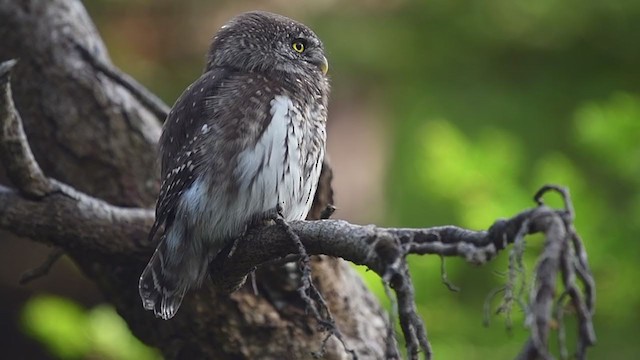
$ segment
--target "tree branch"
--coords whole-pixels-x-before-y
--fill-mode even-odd
[[[579,312],[581,350],[595,342],[590,306],[586,304],[570,272],[573,267],[569,252],[561,251],[564,244],[570,244],[564,224],[567,213],[540,205],[508,219],[496,222],[488,231],[473,231],[451,226],[416,229],[402,229],[355,225],[341,220],[297,221],[290,223],[291,228],[300,238],[309,254],[339,257],[370,268],[389,281],[398,298],[398,312],[410,353],[414,359],[420,347],[427,355],[430,350],[424,331],[424,325],[416,313],[411,284],[404,257],[409,254],[435,254],[460,257],[474,264],[484,264],[492,259],[509,244],[515,242],[521,227],[526,226],[526,233],[546,232],[547,240],[536,270],[536,283],[532,290],[527,322],[532,329],[532,339],[527,343],[525,359],[548,357],[547,344],[556,277],[559,272],[566,273],[563,282]],[[144,243],[147,230],[153,221],[153,212],[141,209],[121,209],[73,191],[66,187],[61,192],[36,201],[28,200],[7,189],[0,192],[0,227],[38,240],[45,234],[49,243],[65,248],[81,248],[109,255],[146,258],[153,251],[153,245]],[[224,258],[213,278],[220,288],[232,289],[256,267],[279,258],[296,259],[299,252],[287,233],[278,226],[251,229],[241,241],[229,259]],[[588,292],[593,292],[591,274],[586,272],[589,281],[583,284]],[[564,258],[563,269],[559,270],[560,258]],[[57,216],[47,216],[53,208]],[[86,227],[78,226],[79,219]],[[134,241],[117,241],[127,238]]]
[[[131,92],[132,95],[143,104],[157,117],[160,122],[164,122],[170,110],[168,106],[154,94],[150,92],[128,74],[124,73],[114,66],[106,63],[79,42],[75,42],[76,47],[87,61],[98,71],[105,75]]]
[[[16,60],[9,60],[0,64],[0,159],[7,169],[7,173],[10,179],[23,195],[34,198],[41,197],[52,190],[50,184],[35,160],[27,141],[19,114],[15,108],[11,94],[10,79],[11,69],[16,65]]]
[[[523,358],[548,357],[547,344],[551,310],[561,254],[561,247],[569,241],[564,224],[568,213],[540,205],[508,219],[496,222],[488,231],[473,231],[450,226],[421,229],[401,229],[354,225],[341,220],[297,221],[290,223],[291,228],[300,238],[309,254],[321,254],[339,257],[370,268],[389,281],[398,298],[398,312],[411,357],[416,358],[420,348],[429,356],[430,350],[423,324],[416,313],[412,287],[404,258],[407,254],[438,254],[444,256],[457,256],[475,264],[484,264],[492,259],[509,244],[515,241],[522,227],[526,225],[526,233],[545,232],[548,237],[536,270],[537,280],[531,294],[528,322],[532,329],[532,336],[525,349]],[[153,221],[153,213],[147,210],[118,208],[61,186],[61,192],[36,201],[28,200],[9,190],[0,191],[0,227],[38,240],[47,234],[47,241],[63,248],[81,248],[109,255],[146,258],[153,249],[152,244],[145,244],[146,231]],[[223,259],[218,272],[213,277],[221,288],[231,289],[256,267],[279,258],[294,259],[299,252],[287,233],[277,226],[251,229],[238,245],[229,259]],[[575,277],[566,276],[564,282],[577,308],[586,310],[581,312],[581,349],[594,343],[594,339],[589,308],[584,302],[575,283]],[[57,216],[48,216],[52,208]],[[566,262],[563,266],[569,268],[573,262]],[[592,288],[587,282],[586,289],[592,293]],[[135,241],[118,241],[118,239],[129,239]],[[78,226],[79,221],[87,226]]]
[[[584,359],[586,347],[596,342],[591,317],[593,309],[593,280],[587,265],[583,247],[572,225],[574,214],[568,193],[560,187],[546,186],[534,196],[539,206],[524,211],[509,219],[496,221],[487,231],[474,231],[452,226],[445,226],[421,229],[404,229],[354,225],[341,220],[293,221],[287,231],[281,226],[270,226],[251,229],[237,245],[230,257],[221,257],[212,269],[212,277],[217,285],[224,289],[236,289],[246,276],[259,266],[279,258],[291,260],[300,256],[300,250],[291,239],[290,229],[299,237],[308,254],[340,257],[373,270],[389,283],[397,294],[399,319],[407,344],[408,355],[416,360],[421,349],[429,359],[431,352],[424,325],[415,308],[413,288],[405,259],[408,254],[434,254],[460,257],[471,263],[481,265],[491,260],[502,250],[526,234],[544,232],[547,239],[536,269],[536,281],[531,293],[527,321],[533,334],[520,355],[522,359],[550,358],[548,351],[548,335],[558,272],[563,275],[563,284],[578,313],[580,326],[578,356]],[[148,258],[154,245],[145,242],[147,230],[153,221],[153,212],[145,209],[120,208],[76,191],[67,186],[41,176],[37,178],[38,188],[57,189],[37,201],[26,199],[7,188],[0,188],[0,227],[34,239],[40,239],[65,249],[81,249],[112,256]],[[18,175],[23,169],[16,161],[26,162],[30,169],[39,169],[29,151],[25,136],[11,138],[5,130],[0,137],[0,147],[7,148],[7,143],[20,150],[17,156],[2,158],[13,179],[24,179]],[[541,200],[543,194],[550,190],[558,191],[564,196],[566,209],[555,210],[544,205]],[[11,102],[5,100],[2,114],[15,114],[1,118],[3,128],[21,128],[20,119]],[[576,283],[576,271],[586,290],[586,303]],[[20,180],[17,185],[30,189],[29,181]],[[9,85],[4,85],[2,98],[8,98]],[[34,191],[22,190],[28,195]],[[5,62],[0,69],[8,68]]]

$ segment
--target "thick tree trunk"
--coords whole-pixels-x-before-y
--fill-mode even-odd
[[[100,62],[110,64],[104,45],[81,3],[76,0],[0,0],[0,60],[19,59],[12,78],[13,97],[24,122],[25,130],[37,160],[47,176],[71,185],[77,189],[116,205],[152,208],[158,189],[156,159],[156,147],[162,122],[127,89],[96,68],[77,46],[85,48]],[[244,289],[228,295],[210,285],[188,294],[177,316],[169,321],[158,320],[149,312],[143,311],[137,288],[138,278],[146,261],[140,254],[126,257],[71,247],[63,247],[66,253],[101,290],[107,300],[114,304],[136,335],[148,344],[159,347],[167,358],[266,359],[306,359],[319,349],[326,334],[317,330],[316,319],[305,314],[304,304],[285,281],[278,282],[280,269],[271,269],[272,275],[257,277],[265,280],[258,296]],[[323,257],[313,260],[313,277],[325,298],[348,347],[357,351],[361,358],[385,358],[387,334],[386,319],[378,304],[349,266],[343,260]],[[348,356],[341,344],[333,339],[328,342],[326,359],[340,359]],[[55,208],[49,216],[56,216]]]

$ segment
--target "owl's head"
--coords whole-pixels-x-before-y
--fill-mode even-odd
[[[266,12],[247,12],[239,15],[232,19],[220,29],[214,38],[208,54],[206,70],[216,67],[230,67],[244,71],[261,72],[282,71],[288,73],[304,74],[315,73],[322,76],[327,72],[328,66],[322,43],[313,31],[303,24],[283,16]]]

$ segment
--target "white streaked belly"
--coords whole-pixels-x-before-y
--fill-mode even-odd
[[[193,231],[194,240],[208,240],[216,253],[224,244],[220,242],[241,235],[249,221],[256,216],[273,209],[279,204],[283,210],[283,215],[287,221],[304,219],[311,207],[324,154],[324,147],[316,155],[317,165],[313,167],[311,176],[305,179],[302,162],[307,155],[307,150],[301,146],[302,136],[314,136],[311,129],[288,97],[280,94],[271,101],[271,111],[272,119],[254,148],[247,149],[238,155],[235,175],[239,187],[233,198],[222,189],[213,189],[200,178],[187,190],[182,198],[181,214],[188,218]],[[324,128],[320,136],[324,136]]]
[[[239,155],[237,171],[240,187],[241,201],[246,209],[254,209],[260,212],[271,210],[278,204],[282,206],[285,219],[290,220],[304,219],[309,211],[317,183],[305,179],[302,162],[307,154],[301,143],[303,136],[312,136],[308,132],[307,125],[302,116],[287,96],[281,95],[275,97],[271,102],[271,122],[253,149],[247,149]],[[309,178],[318,179],[320,166],[314,172]],[[319,161],[323,155],[324,149],[322,150]]]

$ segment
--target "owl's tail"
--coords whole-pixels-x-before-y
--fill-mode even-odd
[[[167,268],[176,259],[168,259],[167,254],[166,237],[163,236],[151,259],[142,274],[139,281],[139,291],[145,310],[153,310],[156,316],[166,320],[172,318],[176,313],[180,306],[186,291],[189,286],[180,280],[180,272]]]

